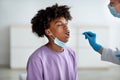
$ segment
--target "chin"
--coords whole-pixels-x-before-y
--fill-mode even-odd
[[[66,40],[64,42],[66,43],[70,40]]]
[[[67,43],[69,40],[69,38],[64,38],[64,39],[60,41]]]

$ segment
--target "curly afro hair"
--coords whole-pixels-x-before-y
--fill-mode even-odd
[[[50,25],[50,22],[55,19],[57,18],[64,17],[67,21],[72,19],[72,18],[69,11],[69,7],[66,5],[58,6],[58,4],[56,4],[50,7],[48,7],[45,9],[39,10],[37,14],[33,17],[31,21],[32,25],[32,29],[33,33],[35,33],[40,37],[44,37],[45,35],[45,29],[48,29]]]

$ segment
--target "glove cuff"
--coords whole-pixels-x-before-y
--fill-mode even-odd
[[[99,50],[103,47],[99,44],[96,44],[96,47],[93,49],[97,52],[99,52]]]

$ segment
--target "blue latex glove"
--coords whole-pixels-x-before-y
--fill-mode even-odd
[[[120,61],[120,54],[116,54],[116,56]]]
[[[83,34],[85,37],[85,39],[88,39],[89,43],[94,50],[98,52],[100,51],[98,50],[100,50],[102,46],[96,43],[96,34],[89,31],[88,32],[84,32]]]

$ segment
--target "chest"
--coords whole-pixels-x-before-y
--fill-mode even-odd
[[[75,64],[73,57],[72,57],[69,55],[46,55],[48,56],[44,56],[43,61],[42,59],[44,75],[45,78],[47,74],[47,79],[48,77],[51,78],[50,76],[52,76],[52,79],[55,78],[55,80],[59,80],[61,77],[61,80],[70,80],[67,78],[73,78],[73,77],[75,74],[75,66],[74,68]]]

